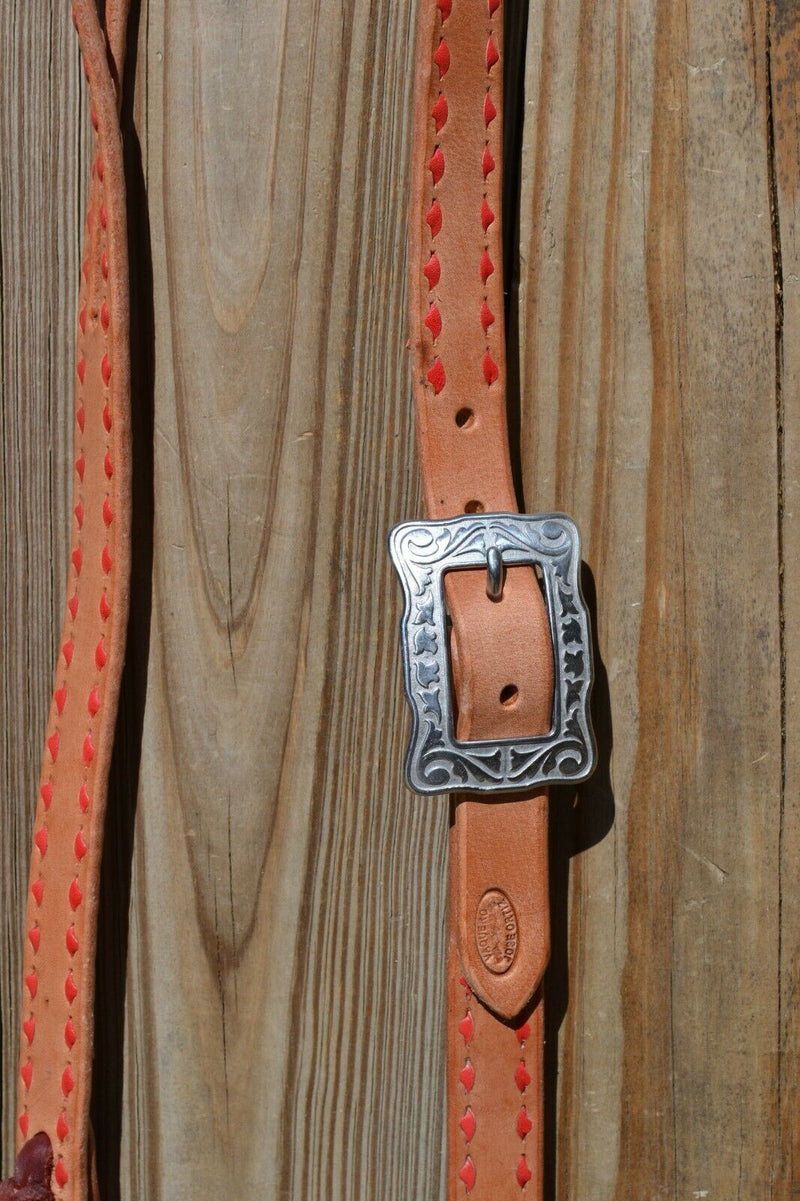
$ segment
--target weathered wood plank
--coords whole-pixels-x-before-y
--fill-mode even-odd
[[[127,1125],[122,1160],[123,1197],[179,1197],[189,1170],[212,1193],[257,1190],[268,1196],[439,1196],[442,1087],[438,1069],[443,947],[445,809],[409,803],[399,785],[404,732],[395,647],[398,600],[384,550],[384,531],[416,502],[404,344],[405,171],[411,87],[409,10],[389,4],[308,4],[241,4],[234,15],[211,2],[193,5],[192,19],[154,2],[141,29],[140,72],[147,80],[140,117],[147,153],[155,306],[155,543],[150,658],[134,863],[125,1111],[159,1115],[156,1123]],[[396,1153],[420,1142],[420,1154]]]
[[[592,806],[605,804],[601,778],[583,792],[575,819],[569,936],[569,1006],[561,1035],[559,1198],[774,1197],[780,1162],[775,1071],[778,1049],[781,876],[780,585],[776,442],[775,313],[770,205],[765,9],[732,3],[680,6],[657,2],[645,5],[533,4],[528,79],[530,173],[523,202],[523,395],[533,399],[533,420],[525,451],[529,503],[571,508],[581,521],[599,597],[598,642],[608,676],[613,732],[614,829],[593,849]]]
[[[780,811],[780,939],[781,998],[777,1080],[779,1101],[782,1194],[793,1198],[800,1194],[800,898],[796,884],[800,831],[800,749],[798,742],[800,691],[800,658],[797,634],[800,623],[798,567],[800,550],[800,17],[796,4],[771,2],[768,15],[769,82],[771,103],[771,173],[774,240],[774,261],[778,302],[776,309],[776,376],[778,383],[779,462],[778,499],[781,524],[782,579],[781,606],[784,683],[781,718],[784,758],[784,774]]]

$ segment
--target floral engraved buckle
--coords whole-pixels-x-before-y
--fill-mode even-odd
[[[595,767],[595,749],[588,707],[593,673],[589,619],[579,584],[580,540],[576,524],[564,514],[528,515],[496,513],[460,516],[452,519],[400,523],[389,535],[389,552],[404,589],[405,606],[401,624],[401,641],[406,694],[412,711],[412,731],[406,759],[406,777],[410,789],[425,794],[459,791],[512,791],[587,779]],[[554,703],[552,728],[545,736],[463,742],[455,738],[448,654],[448,639],[443,580],[446,571],[486,567],[488,593],[495,596],[503,567],[524,564],[540,567],[554,650]]]

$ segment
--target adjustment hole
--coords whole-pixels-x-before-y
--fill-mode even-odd
[[[464,507],[465,514],[477,514],[485,512],[483,503],[478,500],[472,499],[467,502]]]
[[[514,684],[508,684],[502,688],[499,698],[502,706],[509,707],[516,703],[519,694],[518,689]]]
[[[474,414],[473,410],[467,407],[463,407],[456,412],[455,420],[457,427],[461,429],[469,428],[473,424],[474,418]]]

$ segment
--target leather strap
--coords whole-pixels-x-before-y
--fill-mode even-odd
[[[502,0],[421,0],[418,11],[416,101],[410,229],[410,324],[419,453],[427,517],[440,518],[468,512],[517,511],[509,454],[505,400],[505,348],[502,273]],[[549,954],[546,791],[497,799],[455,796],[451,806],[450,939],[448,994],[448,1199],[469,1195],[478,1201],[541,1197],[543,1000],[540,986]],[[553,652],[545,604],[532,568],[510,568],[500,602],[488,600],[485,572],[463,571],[445,576],[446,599],[452,622],[451,652],[459,739],[505,738],[547,733],[553,716]]]
[[[106,0],[104,28],[100,23],[95,0],[74,0],[73,9],[90,93],[94,138],[79,306],[76,357],[73,502],[67,600],[46,738],[34,832],[26,925],[19,1090],[19,1153],[14,1177],[0,1186],[0,1201],[82,1200],[97,1195],[89,1118],[93,1037],[94,970],[100,866],[107,785],[125,645],[128,609],[130,541],[130,415],[127,232],[119,109],[129,0]]]

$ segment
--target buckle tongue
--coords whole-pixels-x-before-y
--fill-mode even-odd
[[[406,777],[409,788],[424,795],[456,791],[516,791],[565,782],[577,783],[590,776],[595,766],[595,750],[589,710],[592,675],[592,655],[588,613],[579,587],[580,539],[576,524],[564,514],[531,515],[494,513],[427,521],[404,522],[391,529],[388,549],[404,590],[405,606],[400,627],[405,689],[412,713],[412,730],[406,760]],[[540,566],[554,652],[554,709],[552,730],[544,736],[463,742],[455,738],[443,580],[447,571],[484,567],[487,571],[487,592],[500,596],[504,566],[523,565]]]

